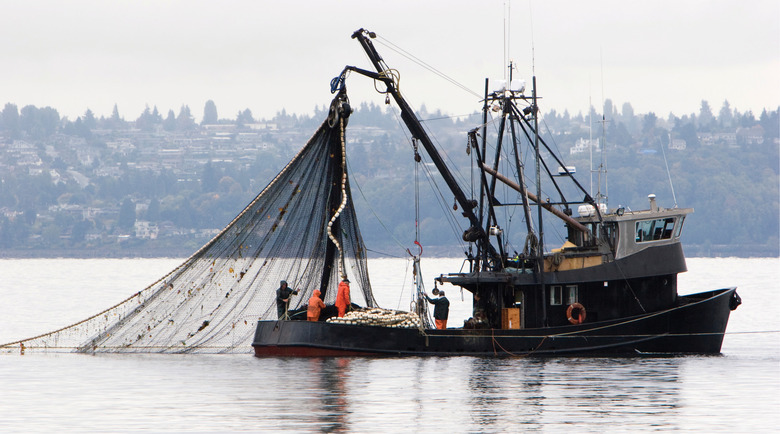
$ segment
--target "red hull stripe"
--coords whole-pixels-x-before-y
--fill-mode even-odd
[[[255,356],[260,357],[318,357],[341,356],[372,356],[379,355],[376,353],[320,348],[301,346],[255,346]]]

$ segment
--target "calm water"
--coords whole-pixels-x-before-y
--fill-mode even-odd
[[[220,356],[29,354],[0,354],[0,432],[75,431],[79,432],[134,431],[316,431],[513,432],[530,430],[591,432],[646,430],[672,430],[706,432],[776,432],[774,417],[780,410],[780,315],[773,303],[777,298],[780,279],[780,259],[692,259],[688,259],[689,272],[679,276],[681,294],[737,285],[744,304],[732,314],[721,356],[658,358],[532,358],[492,359],[469,357],[437,358],[372,358],[260,359],[247,355]],[[73,323],[142,289],[182,261],[173,259],[92,260],[0,260],[0,343],[27,337]],[[370,264],[375,293],[382,307],[407,309],[411,285],[408,262],[401,260],[373,260]],[[450,326],[457,325],[470,314],[470,306],[453,287],[446,287],[452,304]],[[427,285],[434,276],[460,267],[461,260],[432,259],[422,262]]]

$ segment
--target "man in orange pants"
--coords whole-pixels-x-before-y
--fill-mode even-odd
[[[326,307],[326,306],[320,297],[322,291],[315,290],[310,298],[308,302],[307,319],[309,321],[318,321],[321,313],[321,309]]]
[[[338,284],[338,290],[336,299],[335,304],[337,308],[338,312],[338,317],[343,317],[346,312],[347,307],[350,305],[350,288],[349,284],[350,282],[346,277]]]
[[[449,302],[445,295],[444,291],[438,290],[439,298],[435,299],[431,299],[426,293],[425,297],[429,303],[434,304],[434,311],[433,315],[436,323],[436,328],[441,330],[446,329],[449,307]]]

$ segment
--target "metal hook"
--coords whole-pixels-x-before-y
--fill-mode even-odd
[[[413,242],[419,247],[419,253],[417,256],[418,257],[422,256],[423,251],[423,247],[417,240]],[[410,256],[415,257],[411,252],[410,249],[407,249],[407,252]]]

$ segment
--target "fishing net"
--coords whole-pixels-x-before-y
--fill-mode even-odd
[[[249,352],[257,320],[277,320],[276,290],[285,279],[299,294],[291,296],[287,310],[305,309],[314,290],[319,289],[326,304],[332,305],[335,301],[338,284],[344,276],[350,278],[352,303],[372,307],[376,305],[369,283],[365,251],[352,204],[345,161],[345,126],[350,110],[343,92],[334,99],[329,117],[300,151],[247,207],[214,238],[174,270],[153,284],[114,306],[78,323],[37,337],[2,345],[5,350],[74,350],[84,352],[216,353]]]

